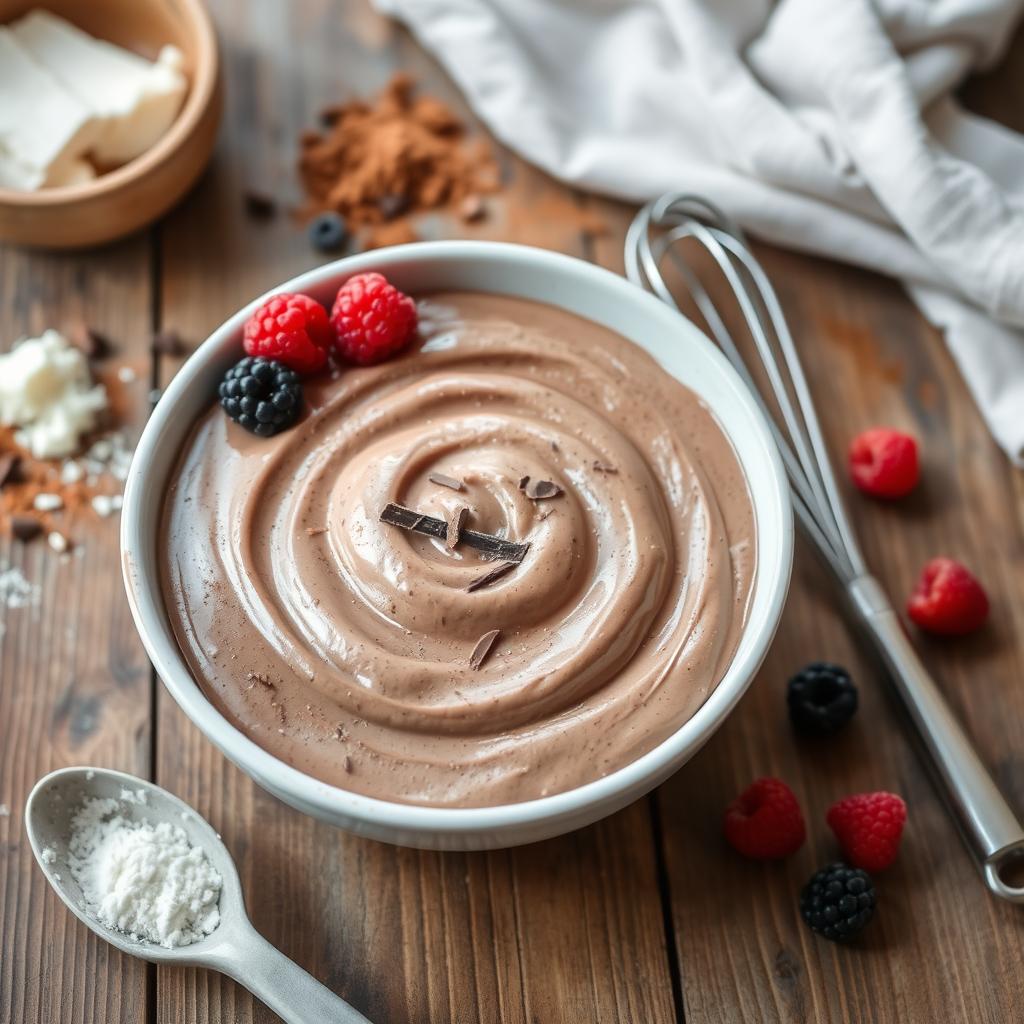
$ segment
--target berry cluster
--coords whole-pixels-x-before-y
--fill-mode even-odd
[[[366,366],[390,358],[407,346],[415,334],[418,318],[414,300],[397,289],[378,273],[366,273],[353,276],[338,289],[330,315],[322,304],[311,297],[300,293],[277,293],[260,304],[247,320],[243,329],[243,346],[248,356],[229,370],[219,386],[220,403],[229,416],[246,429],[261,436],[271,436],[293,425],[300,414],[302,394],[299,378],[325,370],[332,350],[344,361]]]

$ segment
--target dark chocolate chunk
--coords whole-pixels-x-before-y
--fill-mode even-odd
[[[151,348],[154,353],[176,358],[180,358],[186,354],[187,348],[181,336],[175,331],[171,329],[166,329],[156,333],[151,342]]]
[[[533,500],[544,500],[557,497],[564,493],[560,486],[551,481],[545,480],[539,480],[537,481],[528,481],[524,488],[525,495]]]
[[[521,477],[518,483],[518,489],[524,491],[525,491],[530,481],[530,477],[527,475]]]
[[[5,453],[0,456],[0,490],[7,484],[14,482],[18,478],[21,459],[19,455],[15,453]]]
[[[408,197],[400,193],[391,193],[380,197],[377,203],[378,208],[385,220],[389,221],[401,215],[407,211],[410,205]]]
[[[505,561],[495,566],[482,575],[474,579],[467,587],[467,591],[471,593],[488,586],[508,573],[515,568],[520,563],[509,561]]]
[[[461,492],[465,489],[462,481],[442,473],[438,472],[431,472],[427,477],[432,483]]]
[[[491,651],[500,634],[500,630],[495,629],[486,633],[479,639],[474,647],[469,660],[469,665],[472,670],[478,670],[487,658]]]
[[[245,210],[249,217],[255,220],[268,220],[274,217],[277,211],[277,202],[271,195],[255,190],[249,190],[244,193],[243,199]]]
[[[72,344],[76,347],[90,360],[101,359],[109,355],[113,347],[107,335],[93,328],[84,327],[80,330],[76,331],[72,334]]]
[[[43,527],[39,520],[31,516],[21,515],[13,515],[10,521],[11,533],[18,540],[22,542],[28,542],[39,536],[43,532]]]
[[[459,506],[450,513],[446,520],[446,531],[445,545],[447,549],[453,550],[459,542],[462,532],[469,510],[467,506]]]
[[[398,527],[442,539],[447,538],[447,525],[444,520],[422,514],[395,503],[389,503],[380,514],[381,521]],[[459,541],[487,555],[518,563],[522,561],[529,549],[529,542],[517,543],[494,536],[470,530],[463,530]]]

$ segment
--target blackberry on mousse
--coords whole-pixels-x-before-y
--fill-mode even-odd
[[[279,362],[258,357],[245,357],[226,373],[218,388],[220,404],[228,416],[250,432],[263,437],[270,437],[290,427],[296,422],[301,408],[302,391],[299,375]]]

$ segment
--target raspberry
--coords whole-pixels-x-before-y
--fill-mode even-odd
[[[368,365],[383,361],[398,352],[411,341],[417,322],[416,306],[413,299],[399,291],[379,273],[363,273],[350,278],[338,291],[330,318],[335,332],[335,344],[340,354],[348,360],[361,365]]]
[[[910,435],[887,428],[875,428],[865,431],[854,438],[849,449],[849,470],[854,483],[864,492],[874,496],[889,499],[903,497],[913,489],[920,477],[917,441]]]
[[[727,841],[740,853],[752,859],[778,859],[795,852],[804,842],[806,831],[802,813],[794,795],[787,785],[780,780],[772,778],[762,778],[754,782],[729,805],[724,815],[724,830]]]
[[[272,297],[259,306],[246,322],[243,335],[244,350],[249,355],[277,361],[300,374],[312,374],[325,368],[332,336],[326,310],[320,303],[303,294],[280,293]]]
[[[852,717],[858,708],[858,692],[848,672],[839,666],[826,663],[815,662],[807,666],[788,681],[787,701],[791,722],[799,733],[811,736],[828,736],[838,732]]]
[[[979,628],[986,620],[989,610],[989,600],[982,586],[966,567],[950,558],[939,557],[931,560],[925,565],[920,578],[907,604],[907,612],[912,621],[922,628],[934,633],[948,635],[962,635]]]
[[[876,894],[870,878],[865,872],[839,862],[817,871],[805,886],[800,895],[800,911],[805,922],[816,932],[833,941],[843,941],[854,937],[865,927],[873,915],[876,904]]]
[[[827,812],[826,819],[851,864],[868,871],[880,871],[891,865],[896,857],[906,817],[906,805],[899,796],[885,791],[850,796],[832,805]]]

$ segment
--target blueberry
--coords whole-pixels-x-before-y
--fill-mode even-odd
[[[336,252],[342,249],[348,237],[348,232],[345,222],[340,215],[334,212],[327,212],[316,217],[309,226],[309,238],[314,247],[323,252]]]

